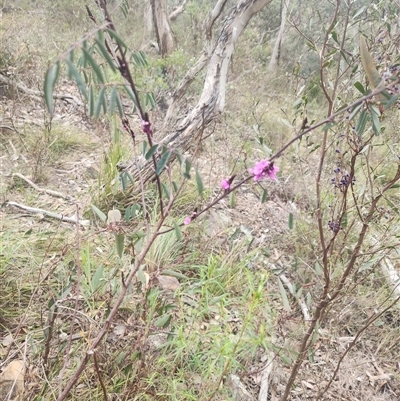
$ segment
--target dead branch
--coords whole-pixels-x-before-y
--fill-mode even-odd
[[[205,31],[207,40],[211,40],[212,36],[212,28],[215,22],[221,14],[227,2],[227,0],[218,0],[217,4],[215,5],[213,9],[210,13],[205,23]]]
[[[184,12],[187,1],[188,0],[184,0],[181,5],[176,8],[169,16],[170,21],[172,22],[176,20],[178,16]]]
[[[29,179],[23,175],[19,173],[14,173],[13,176],[17,177],[23,180],[31,186],[37,191],[43,193],[56,197],[59,197],[68,200],[72,201],[75,200],[71,196],[60,193],[60,192],[49,189],[41,188],[34,183]]]
[[[43,99],[43,91],[35,90],[28,88],[24,84],[19,83],[12,79],[7,77],[0,73],[0,82],[6,83],[6,84],[16,88],[30,96],[35,98],[39,100]],[[54,94],[53,96],[55,99],[59,99],[78,106],[82,106],[84,105],[79,99],[72,95],[66,94],[62,94],[58,95]]]
[[[12,201],[8,201],[5,205],[13,206],[28,212],[30,213],[39,214],[53,218],[54,218],[58,220],[75,224],[79,224],[83,226],[87,226],[91,224],[89,220],[79,220],[75,217],[69,217],[59,214],[42,209],[38,208],[34,208],[24,205]]]

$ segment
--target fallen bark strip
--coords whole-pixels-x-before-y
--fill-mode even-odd
[[[300,307],[303,314],[304,320],[307,322],[311,320],[311,316],[303,296],[298,297],[296,293],[295,289],[289,280],[285,275],[281,274],[280,273],[279,278],[287,288],[294,299],[296,299]]]
[[[68,195],[63,194],[57,191],[51,190],[52,189],[41,188],[34,183],[29,179],[23,175],[19,173],[14,173],[13,176],[17,177],[23,180],[35,189],[36,191],[50,195],[55,197],[59,197],[70,201],[74,201],[74,198]]]
[[[38,208],[34,208],[24,205],[12,201],[8,201],[5,205],[13,206],[28,212],[30,213],[39,214],[53,218],[62,221],[75,224],[79,224],[83,226],[89,226],[90,224],[90,220],[79,220],[75,217],[69,217],[42,209]]]
[[[24,84],[19,83],[12,79],[7,77],[0,73],[0,81],[18,89],[32,97],[39,99],[43,99],[44,94],[43,91],[35,90],[28,88]],[[70,103],[75,104],[78,106],[84,106],[83,102],[74,96],[73,95],[65,94],[58,95],[54,94],[53,98],[63,100]]]

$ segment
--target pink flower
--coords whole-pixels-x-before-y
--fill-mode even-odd
[[[229,190],[230,188],[230,184],[229,180],[224,179],[224,180],[221,181],[221,187],[225,190]]]
[[[276,180],[276,174],[279,170],[279,167],[275,166],[274,163],[266,160],[262,160],[258,162],[257,162],[253,168],[249,169],[249,173],[254,175],[254,181],[259,181],[263,179],[267,176],[272,180]]]
[[[142,129],[145,134],[150,135],[152,134],[151,123],[148,121],[142,120]]]
[[[186,217],[184,221],[184,225],[187,225],[191,223],[191,218],[190,217]]]

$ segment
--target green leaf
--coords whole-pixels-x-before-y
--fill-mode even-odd
[[[263,191],[261,195],[261,203],[265,203],[266,199],[267,199],[268,193],[267,189],[263,189]]]
[[[203,183],[200,175],[197,169],[196,170],[196,182],[199,195],[200,193],[201,195],[204,189]]]
[[[102,55],[106,60],[108,64],[111,68],[113,72],[116,72],[116,67],[114,61],[111,56],[102,42],[103,41],[99,38],[97,38],[95,39],[97,46],[97,47]],[[101,34],[103,33],[100,30]]]
[[[127,49],[127,47],[125,43],[123,41],[115,31],[111,29],[106,29],[106,30],[115,41],[121,46],[126,49]]]
[[[107,218],[107,217],[102,211],[92,204],[91,207],[93,212],[99,217],[101,221],[106,222]]]
[[[356,124],[356,125],[355,129],[358,136],[361,136],[365,129],[368,119],[368,114],[366,109],[363,109]]]
[[[148,142],[144,141],[142,143],[142,155],[145,155],[146,153],[147,147],[147,143]]]
[[[288,220],[289,229],[293,229],[294,225],[294,217],[293,213],[289,213],[289,222]]]
[[[89,116],[92,117],[94,115],[95,103],[94,89],[93,86],[90,86],[89,104]]]
[[[73,63],[68,59],[67,60],[68,72],[69,76],[75,80],[80,91],[86,100],[88,99],[88,95],[85,82],[81,75]]]
[[[335,42],[339,44],[338,37],[336,31],[332,30],[331,33],[332,37]]]
[[[236,201],[235,192],[237,191],[231,191],[229,194],[229,206],[230,208],[234,208],[236,205]]]
[[[170,314],[166,314],[156,319],[154,323],[155,326],[158,327],[166,328],[170,324],[172,317],[172,315]]]
[[[182,235],[181,231],[179,227],[180,226],[175,223],[174,224],[174,229],[177,241],[180,241],[182,239]],[[165,274],[165,271],[162,273]]]
[[[156,107],[156,102],[155,97],[153,92],[149,92],[151,93],[146,94],[146,106],[149,105],[150,105],[152,110],[153,109]]]
[[[110,115],[114,114],[114,112],[116,104],[116,98],[118,94],[116,86],[113,86],[112,90],[111,91],[110,98],[109,111]]]
[[[341,227],[346,228],[348,223],[348,217],[347,212],[344,212],[340,222]]]
[[[168,161],[171,155],[171,151],[168,150],[163,154],[161,158],[157,164],[156,171],[156,175],[160,175],[160,174],[164,168]]]
[[[381,127],[379,118],[380,114],[379,110],[374,105],[370,105],[371,112],[372,126],[374,133],[376,136],[380,135],[381,129]]]
[[[385,109],[387,109],[396,102],[399,98],[399,94],[397,94],[391,97],[390,98],[385,104]]]
[[[362,103],[354,107],[349,117],[350,122],[360,110],[362,108],[363,104]]]
[[[170,193],[168,188],[163,182],[162,185],[163,191],[167,199],[170,200]]]
[[[145,155],[145,159],[148,160],[154,155],[157,150],[159,146],[159,144],[156,144],[154,145],[149,149]]]
[[[94,114],[94,115],[97,119],[100,115],[102,107],[105,114],[107,109],[106,107],[105,88],[105,86],[103,86],[100,90],[95,107]]]
[[[135,106],[136,108],[138,104],[138,103],[137,99],[131,87],[126,85],[124,87],[126,92],[133,102]]]
[[[51,115],[53,114],[53,91],[59,75],[60,66],[60,62],[57,62],[57,63],[51,66],[47,71],[45,76],[44,85],[44,94],[45,100],[47,107],[48,110]]]
[[[167,269],[165,270],[163,270],[162,273],[163,275],[168,276],[174,277],[178,279],[187,279],[189,278],[181,273],[177,272]]]
[[[355,88],[364,95],[365,95],[366,91],[363,85],[358,80],[354,85]]]
[[[103,265],[100,265],[97,269],[91,281],[91,288],[93,292],[99,289],[99,288],[102,284],[102,281],[104,277],[104,269]]]
[[[185,159],[185,172],[183,174],[184,177],[188,179],[192,178],[191,177],[190,174],[191,167],[191,163],[189,159]]]
[[[90,64],[94,71],[100,83],[105,84],[104,78],[99,66],[95,61],[92,56],[86,49],[82,48],[82,50],[84,54],[85,60]]]
[[[288,313],[289,311],[290,313],[291,309],[287,294],[281,281],[278,276],[278,282],[280,293],[281,295],[284,308]]]
[[[119,258],[121,258],[123,254],[124,248],[124,243],[125,235],[123,234],[115,234],[116,244],[117,251]]]

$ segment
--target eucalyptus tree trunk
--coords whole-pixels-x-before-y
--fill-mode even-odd
[[[162,57],[166,56],[172,52],[174,48],[174,36],[171,27],[168,11],[167,4],[167,0],[151,0],[151,5],[153,20],[154,29],[156,34],[159,51]]]
[[[279,64],[281,52],[281,48],[285,32],[286,21],[286,17],[290,1],[291,0],[282,0],[281,11],[281,22],[277,37],[271,57],[269,65],[269,69],[276,70]]]
[[[273,0],[239,0],[224,20],[218,34],[213,43],[207,46],[208,48],[193,67],[188,72],[181,83],[173,94],[173,100],[169,108],[163,128],[157,132],[157,136],[165,145],[183,152],[187,151],[196,140],[203,127],[208,125],[216,116],[224,110],[228,69],[235,46],[240,36],[253,16]],[[177,118],[179,102],[184,96],[188,87],[195,77],[206,65],[207,67],[202,94],[196,106],[181,120]],[[141,171],[145,182],[153,177],[153,167],[149,164],[147,169]]]

